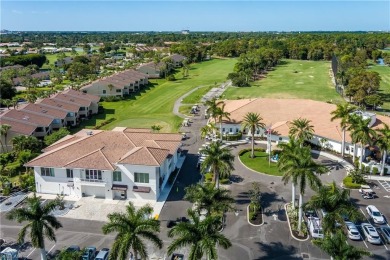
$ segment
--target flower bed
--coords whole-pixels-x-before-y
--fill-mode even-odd
[[[259,225],[263,224],[263,217],[261,208],[256,211],[256,212],[254,211],[252,206],[250,204],[248,207],[248,220],[250,224],[258,226]]]
[[[305,222],[303,220],[302,222],[301,229],[301,233],[298,229],[298,217],[299,219],[298,212],[298,208],[293,209],[290,203],[289,205],[288,203],[286,213],[289,220],[290,227],[293,237],[299,240],[304,240],[308,238],[308,230]]]

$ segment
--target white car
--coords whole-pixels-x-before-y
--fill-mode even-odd
[[[373,219],[374,223],[379,224],[384,224],[385,222],[385,220],[381,212],[373,205],[370,205],[366,207],[367,212],[369,216]]]
[[[374,244],[381,244],[381,240],[379,236],[379,235],[376,230],[372,225],[367,223],[362,223],[361,226],[366,237],[369,243]]]
[[[350,222],[345,222],[348,235],[348,237],[352,240],[361,240],[361,236],[360,233],[356,227],[354,223]]]

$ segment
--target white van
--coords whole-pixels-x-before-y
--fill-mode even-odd
[[[309,217],[308,220],[308,227],[310,234],[313,238],[322,238],[324,237],[322,228],[320,223],[320,219],[318,218],[313,217]]]
[[[100,251],[96,257],[95,260],[107,260],[108,258],[109,252],[107,251]]]

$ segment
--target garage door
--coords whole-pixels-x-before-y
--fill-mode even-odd
[[[82,189],[85,196],[93,196],[97,198],[105,198],[105,189],[104,187],[100,187],[91,186],[87,187],[83,187]]]

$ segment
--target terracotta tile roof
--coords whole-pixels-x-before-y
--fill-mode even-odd
[[[37,127],[37,125],[25,122],[20,122],[15,120],[3,118],[4,117],[0,117],[0,124],[6,124],[11,126],[11,129],[8,131],[18,133],[24,135],[32,135]]]
[[[101,131],[103,130],[91,131],[85,129],[72,136],[67,136],[45,149],[43,154],[26,164],[26,166],[82,168],[94,169],[111,170],[115,168],[117,163],[130,163],[138,165],[150,165],[159,166],[168,157],[172,155],[181,144],[181,134],[164,134],[145,132],[135,132],[146,130],[119,128],[115,128],[115,131]]]
[[[186,59],[186,57],[182,55],[177,54],[173,54],[169,56],[172,60],[176,62],[180,62]]]
[[[240,124],[246,113],[251,112],[255,112],[260,114],[266,126],[272,125],[272,130],[283,136],[288,136],[289,127],[288,126],[291,121],[298,118],[305,118],[311,121],[316,135],[337,141],[342,141],[342,132],[340,126],[340,120],[331,121],[331,112],[336,109],[336,105],[318,101],[299,99],[280,99],[258,98],[257,99],[225,100],[225,110],[230,113],[230,123]],[[380,128],[383,126],[382,121],[389,125],[390,125],[390,118],[378,115],[377,116],[377,122],[374,128]],[[347,132],[346,137],[346,141],[351,142],[350,134]]]
[[[70,112],[70,111],[74,112],[78,112],[81,106],[78,104],[73,104],[62,101],[58,99],[57,99],[46,98],[42,100],[37,104],[42,104],[59,108],[64,109]]]
[[[38,113],[46,114],[58,119],[63,119],[66,117],[67,113],[67,112],[63,110],[57,109],[55,107],[51,107],[49,110],[47,106],[43,106],[40,104],[30,104],[32,103],[28,104],[24,107],[23,106],[23,110],[26,110]]]
[[[82,91],[78,91],[71,89],[69,89],[65,91],[62,93],[72,96],[77,97],[79,98],[88,100],[92,102],[98,102],[100,101],[100,97],[96,95],[93,95],[81,92]]]
[[[8,111],[2,115],[2,118],[16,120],[20,122],[27,122],[33,124],[37,126],[48,126],[52,123],[54,118],[51,116],[40,114],[32,113],[31,111],[25,110],[21,110],[13,109]]]
[[[50,99],[65,101],[64,102],[76,104],[82,106],[87,107],[91,106],[91,101],[89,100],[84,99],[69,95],[61,93],[59,93],[55,95]]]

